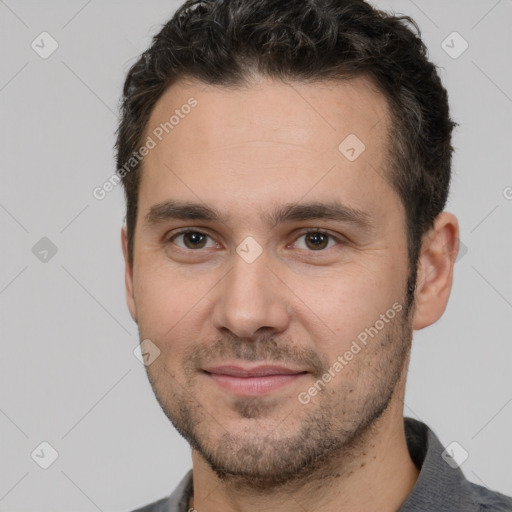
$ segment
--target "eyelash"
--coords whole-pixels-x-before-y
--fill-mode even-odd
[[[336,241],[338,245],[346,243],[346,241],[328,232],[317,229],[310,229],[302,232],[298,234],[294,241],[294,244],[300,238],[306,235],[311,234],[319,234],[327,236],[331,240]],[[191,233],[203,235],[208,237],[212,240],[214,239],[207,233],[194,229],[186,228],[180,231],[175,232],[170,236],[166,237],[164,241],[165,244],[171,243],[179,236]],[[201,248],[197,249],[193,249],[183,248],[178,246],[178,249],[188,252],[199,252]],[[333,247],[328,247],[324,249],[314,250],[307,251],[313,253],[316,252],[324,252]]]

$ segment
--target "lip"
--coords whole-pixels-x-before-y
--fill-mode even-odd
[[[271,365],[262,365],[254,367],[246,367],[234,365],[222,365],[203,369],[207,376],[222,388],[237,395],[246,396],[255,396],[268,394],[294,382],[306,374],[307,372],[303,370]]]

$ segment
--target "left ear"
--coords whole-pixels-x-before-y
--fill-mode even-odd
[[[412,326],[413,330],[419,330],[434,323],[441,317],[445,310],[451,290],[453,279],[453,268],[459,249],[459,229],[457,217],[448,212],[441,212],[436,219],[433,228],[423,236],[422,247],[418,265],[418,271],[415,298],[416,304],[413,317]]]

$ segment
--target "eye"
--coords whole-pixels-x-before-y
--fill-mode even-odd
[[[186,230],[175,234],[170,237],[165,241],[172,242],[182,249],[189,250],[194,250],[217,246],[216,245],[216,242],[213,241],[210,236],[206,234],[199,231],[190,230]],[[207,240],[210,239],[210,242]],[[180,241],[181,243],[177,242]]]
[[[329,248],[337,244],[335,243],[340,241],[335,237],[325,232],[316,230],[307,232],[298,237],[293,245],[297,248],[301,249],[305,249],[313,251],[321,251],[325,249]],[[298,242],[303,238],[303,242]]]

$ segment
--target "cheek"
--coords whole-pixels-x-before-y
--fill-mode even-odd
[[[152,272],[147,270],[138,274],[135,289],[140,332],[142,336],[153,340],[160,345],[164,345],[170,340],[181,337],[181,332],[194,326],[198,320],[198,313],[201,309],[201,298],[206,292],[197,286],[197,281],[191,281],[175,276],[164,275],[160,272]]]
[[[356,337],[367,328],[371,326],[397,302],[402,303],[403,291],[395,276],[390,275],[389,269],[377,272],[364,268],[355,268],[350,270],[346,268],[342,271],[320,279],[316,278],[308,283],[298,279],[292,288],[302,304],[298,313],[301,317],[300,322],[308,325],[312,336],[318,340],[323,339],[324,349],[334,358],[340,350],[347,348]]]

